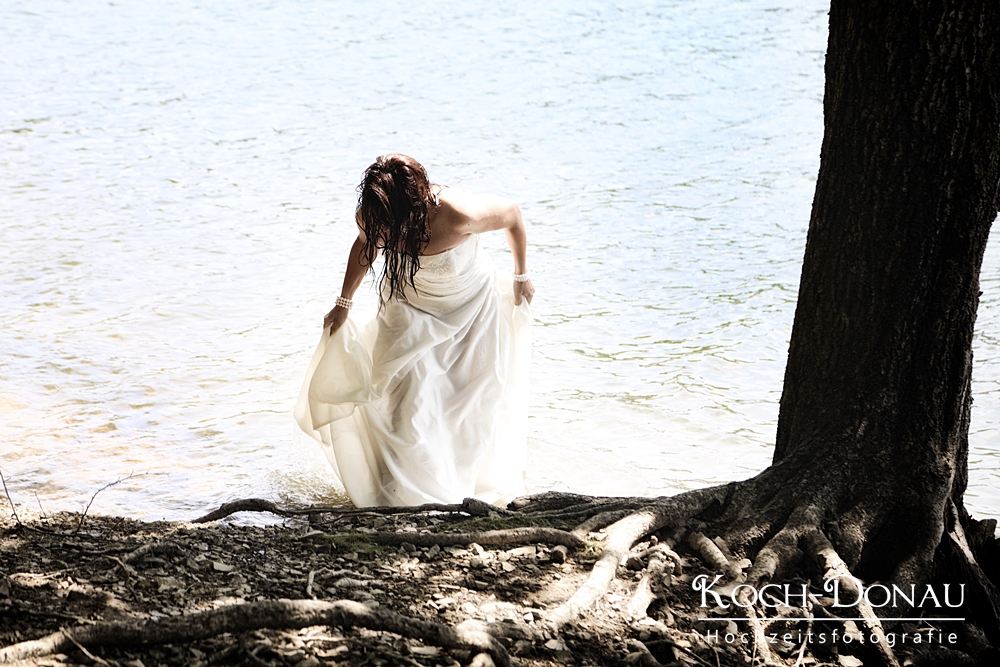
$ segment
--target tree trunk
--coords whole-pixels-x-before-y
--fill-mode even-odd
[[[842,522],[866,533],[864,544],[838,544],[849,564],[865,577],[884,578],[918,575],[929,567],[944,528],[945,508],[949,498],[961,509],[966,480],[973,330],[979,297],[979,274],[989,230],[997,211],[1000,176],[1000,7],[994,0],[885,3],[834,2],[831,8],[824,108],[825,133],[780,409],[774,464],[798,468],[836,452],[841,468],[830,473],[850,477],[835,505]]]
[[[604,552],[587,586],[601,592],[630,544],[647,532],[668,528],[673,536],[691,530],[722,539],[735,556],[751,559],[750,571],[737,575],[725,566],[746,601],[759,586],[805,573],[819,601],[826,581],[851,575],[869,584],[899,585],[902,590],[935,582],[968,589],[963,608],[951,610],[980,626],[994,646],[1000,647],[1000,595],[979,564],[978,544],[996,547],[994,522],[976,523],[964,511],[971,399],[972,335],[979,298],[979,274],[990,228],[1000,202],[1000,4],[994,0],[908,0],[885,3],[832,0],[826,72],[825,133],[781,403],[773,465],[752,479],[661,500],[611,526]],[[865,648],[883,665],[900,664],[884,637],[883,621],[938,609],[875,608],[862,599],[855,607],[867,631],[884,638]],[[759,656],[773,663],[764,632],[768,608],[745,604]],[[582,591],[552,615],[557,625],[596,598]]]

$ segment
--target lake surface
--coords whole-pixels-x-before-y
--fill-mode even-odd
[[[167,8],[136,1],[6,1],[0,9],[0,368],[0,467],[14,501],[44,510],[81,510],[101,486],[135,474],[98,494],[90,511],[156,519],[192,518],[226,500],[255,495],[288,504],[341,500],[340,491],[318,449],[296,437],[290,414],[324,316],[339,291],[353,227],[355,188],[364,168],[380,153],[403,152],[419,158],[436,182],[505,195],[519,202],[529,226],[529,262],[536,288],[528,483],[531,490],[658,495],[751,476],[769,464],[820,146],[828,5],[819,1],[467,3],[179,1]],[[968,504],[975,513],[1000,516],[1000,249],[994,240],[985,263],[977,338]],[[502,234],[483,239],[501,268],[509,261]],[[362,286],[354,316],[374,313],[375,293]]]

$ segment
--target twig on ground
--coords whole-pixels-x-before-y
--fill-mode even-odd
[[[11,506],[14,518],[16,523],[20,526],[24,525],[19,518],[16,509],[15,505],[9,494],[4,477],[0,469],[0,482],[2,482],[5,494]]]
[[[143,545],[132,551],[124,555],[121,560],[125,563],[129,563],[140,560],[150,555],[170,553],[171,554],[178,554],[183,553],[183,549],[176,543],[171,541],[164,541],[162,542],[153,542]]]
[[[136,570],[122,560],[117,557],[110,555],[104,555],[104,557],[117,563],[122,569],[125,574],[134,577],[138,576]]]
[[[332,570],[326,569],[323,569],[316,571],[315,579],[322,580],[337,577],[349,577],[360,580],[371,579],[375,578],[371,575],[363,574],[352,570],[342,569]]]
[[[20,607],[16,612],[20,615],[25,615],[42,619],[59,619],[79,623],[84,621],[78,616],[60,612],[45,610],[47,611],[38,611],[24,607]]]
[[[81,529],[90,507],[99,493],[108,488],[135,477],[144,476],[150,474],[149,472],[137,474],[131,472],[127,477],[117,479],[116,481],[108,483],[96,491],[91,498],[80,517],[79,521],[76,528],[72,534],[76,535]]]
[[[685,647],[678,644],[674,644],[675,648],[689,656],[699,663],[707,667],[712,667],[711,664],[706,661],[689,649]]]
[[[250,646],[245,634],[241,634],[238,639],[238,645],[241,652],[250,659],[252,663],[261,667],[271,667],[273,666],[256,655],[256,650],[260,650],[260,646],[254,647]]]
[[[808,639],[803,639],[802,643],[799,649],[796,661],[793,667],[801,667],[805,652],[808,643]],[[807,637],[809,632],[812,628],[811,620],[808,626]]]
[[[758,616],[756,607],[750,602],[748,593],[745,589],[740,591],[738,604],[745,607],[747,618],[747,623],[751,629],[751,637],[754,648],[753,657],[754,662],[759,657],[762,663],[767,666],[778,664],[768,642],[764,624],[765,619]]]
[[[37,492],[33,492],[34,496],[39,507],[40,513],[40,514],[44,520],[45,517],[45,513],[39,498],[37,494]]]
[[[375,646],[368,649],[372,652],[389,659],[390,663],[409,665],[413,667],[425,667],[425,665],[384,646]]]
[[[104,667],[112,667],[109,663],[100,657],[93,654],[82,645],[74,639],[68,632],[66,635],[71,642],[90,660]]]
[[[133,548],[130,546],[121,546],[97,550],[85,548],[77,544],[70,542],[65,542],[64,547],[85,555],[94,556],[102,556],[110,554],[119,554],[128,552]]]
[[[662,667],[662,665],[643,642],[636,639],[628,639],[626,643],[630,649],[639,654],[638,663],[641,667]]]
[[[313,586],[316,574],[316,570],[310,570],[308,577],[307,584],[305,591],[307,596],[315,600],[315,596],[313,593]]]

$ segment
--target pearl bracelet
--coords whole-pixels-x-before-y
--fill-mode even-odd
[[[336,306],[345,308],[349,310],[353,304],[352,300],[345,298],[339,295],[336,300]]]
[[[530,274],[526,272],[527,273],[521,274],[514,274],[513,277],[514,281],[521,283],[528,281],[530,278]]]

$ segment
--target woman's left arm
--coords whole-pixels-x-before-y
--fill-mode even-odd
[[[523,297],[530,304],[534,294],[534,288],[531,282],[527,264],[527,237],[524,223],[519,207],[515,204],[511,204],[512,209],[508,214],[511,220],[511,225],[505,228],[505,234],[514,259],[514,299],[515,305],[520,305]]]

